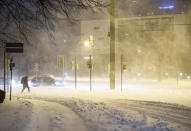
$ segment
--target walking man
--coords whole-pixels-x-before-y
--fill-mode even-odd
[[[28,85],[28,76],[24,76],[21,80],[22,85],[23,83],[23,88],[21,92],[21,93],[26,89],[24,88],[28,88],[28,92],[30,92],[30,87]]]

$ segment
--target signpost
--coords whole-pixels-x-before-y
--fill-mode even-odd
[[[4,92],[5,92],[6,78],[5,80],[6,70],[6,53],[23,53],[24,51],[24,43],[4,43]],[[12,91],[11,93],[12,89],[12,70],[14,66],[15,68],[15,63],[13,63],[13,58],[11,58],[10,65],[11,77],[11,81],[10,85],[11,83],[10,88],[10,101],[11,99],[11,95]]]
[[[11,56],[10,65],[11,77],[10,90],[10,99],[11,101],[12,89],[12,70],[14,66],[15,68],[15,63],[13,63],[13,58]]]
[[[6,53],[23,53],[24,51],[24,43],[13,43],[7,42],[9,43],[3,42],[2,41],[3,45],[3,54],[4,70],[4,91],[0,90],[0,102],[3,102],[4,99],[6,94],[6,86],[5,88],[6,84],[6,69],[8,73],[8,71],[7,64],[8,66],[8,61],[6,61]],[[11,72],[12,70],[12,66],[13,68],[15,64],[13,63],[10,64]],[[11,99],[11,91],[10,93],[10,101]],[[8,75],[7,73],[7,77],[8,79]],[[12,78],[12,73],[11,76]],[[12,85],[12,80],[11,83]]]

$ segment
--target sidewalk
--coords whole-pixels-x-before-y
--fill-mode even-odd
[[[32,112],[32,105],[30,103],[23,101],[21,101],[15,98],[14,97],[12,101],[7,100],[9,99],[7,97],[4,102],[0,104],[0,131],[22,131],[28,125],[26,124],[30,122],[30,120]]]

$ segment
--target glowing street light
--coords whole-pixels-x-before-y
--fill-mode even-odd
[[[179,76],[182,77],[183,75],[182,71],[181,73],[180,71]]]
[[[84,44],[86,47],[90,47],[90,42],[89,41],[85,41]]]
[[[88,67],[90,70],[90,91],[92,91],[92,57],[90,53],[89,60],[87,62]],[[84,44],[86,47],[92,47],[94,46],[93,40],[93,36],[91,35],[89,39],[90,40],[85,41]],[[91,49],[92,48],[90,48],[90,49]]]

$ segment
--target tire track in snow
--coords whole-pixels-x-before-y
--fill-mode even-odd
[[[106,103],[109,104],[119,109],[126,110],[132,110],[149,116],[153,118],[159,119],[167,121],[172,122],[181,126],[181,127],[185,127],[189,130],[191,130],[191,108],[187,107],[181,107],[177,105],[161,103],[159,102],[134,101],[132,100],[120,100],[116,101],[110,101]]]
[[[152,130],[152,131],[157,130],[162,130],[160,131],[167,130],[173,130],[173,128],[168,126],[168,124],[160,121],[156,121],[155,123],[151,122],[151,123],[147,120],[151,118],[146,117],[146,115],[141,115],[138,120],[134,119],[134,117],[130,115],[129,114],[128,116],[129,112],[121,111],[115,108],[111,108],[111,106],[107,106],[104,102],[99,103],[91,101],[89,101],[81,99],[59,99],[59,100],[52,98],[54,99],[46,99],[45,97],[45,100],[58,103],[64,105],[68,107],[79,115],[81,119],[83,119],[87,125],[89,131],[118,131],[135,130],[139,131]]]

